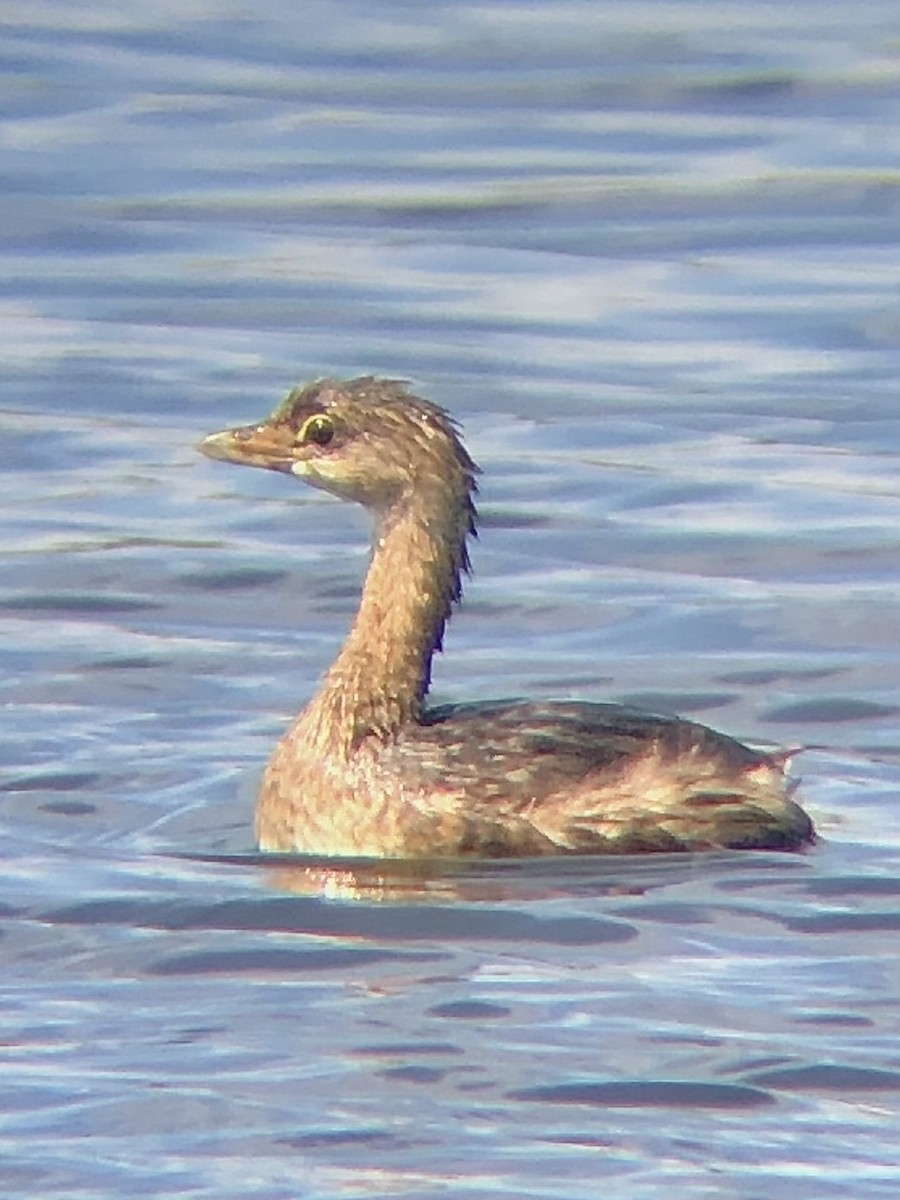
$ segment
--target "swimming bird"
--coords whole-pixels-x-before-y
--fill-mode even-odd
[[[428,708],[426,702],[432,663],[469,568],[468,541],[476,529],[477,468],[448,413],[395,380],[367,377],[343,381],[324,378],[295,390],[259,423],[211,434],[198,447],[209,458],[281,472],[368,509],[374,523],[372,553],[357,614],[343,646],[315,694],[278,742],[261,781],[255,826],[260,849],[330,856],[393,857],[523,856],[745,849],[798,849],[814,840],[813,823],[792,798],[786,755],[761,753],[697,723],[613,703],[496,701]]]

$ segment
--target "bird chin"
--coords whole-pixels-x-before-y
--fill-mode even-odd
[[[306,482],[315,486],[324,486],[323,482],[315,471],[309,461],[299,460],[295,460],[289,464],[286,468],[290,473]]]
[[[322,473],[315,462],[310,460],[296,460],[287,465],[284,469],[308,485],[336,495],[342,495],[339,485]]]

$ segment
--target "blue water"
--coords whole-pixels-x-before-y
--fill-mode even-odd
[[[45,0],[0,12],[0,446],[0,672],[4,701],[1,740],[0,1191],[11,1197],[485,1197],[783,1200],[895,1197],[900,1185],[900,879],[900,481],[900,191],[900,16],[887,0],[854,4],[454,3],[67,3]],[[368,541],[364,515],[281,478],[205,462],[192,448],[202,433],[262,416],[296,381],[369,372],[404,378],[455,412],[484,471],[476,573],[434,673],[437,701],[515,695],[626,699],[681,712],[763,745],[800,746],[801,795],[823,835],[811,853],[393,867],[259,858],[251,834],[253,782],[283,724],[311,693],[353,614]]]

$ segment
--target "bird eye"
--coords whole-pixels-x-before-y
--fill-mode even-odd
[[[321,414],[316,414],[306,419],[297,436],[298,443],[307,443],[311,442],[319,446],[326,446],[332,441],[335,431],[332,421],[326,416]]]

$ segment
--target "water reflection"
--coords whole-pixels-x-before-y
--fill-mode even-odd
[[[384,860],[323,858],[262,853],[224,856],[188,856],[188,860],[256,869],[265,887],[274,891],[327,898],[375,901],[427,902],[446,900],[507,900],[564,897],[586,891],[596,895],[641,894],[653,883],[628,883],[604,866],[602,859],[575,857],[553,860],[554,866],[543,866],[540,860],[529,859],[500,861],[424,859]],[[675,869],[684,856],[665,856]],[[655,887],[665,884],[665,872],[661,870]]]
[[[222,865],[226,868],[249,869],[268,891],[326,899],[426,905],[457,901],[500,904],[580,898],[617,899],[648,896],[661,890],[700,881],[710,885],[714,880],[762,876],[770,886],[776,879],[794,878],[802,856],[724,851],[698,854],[663,854],[648,856],[565,856],[534,859],[475,860],[427,859],[337,859],[263,853],[224,855],[187,855],[182,861]]]
[[[264,885],[274,890],[335,900],[359,900],[371,903],[427,903],[454,900],[494,902],[511,898],[512,889],[501,881],[459,877],[426,863],[390,864],[386,867],[367,863],[349,866],[325,864],[300,865],[296,863],[285,862],[278,865],[261,863]]]

